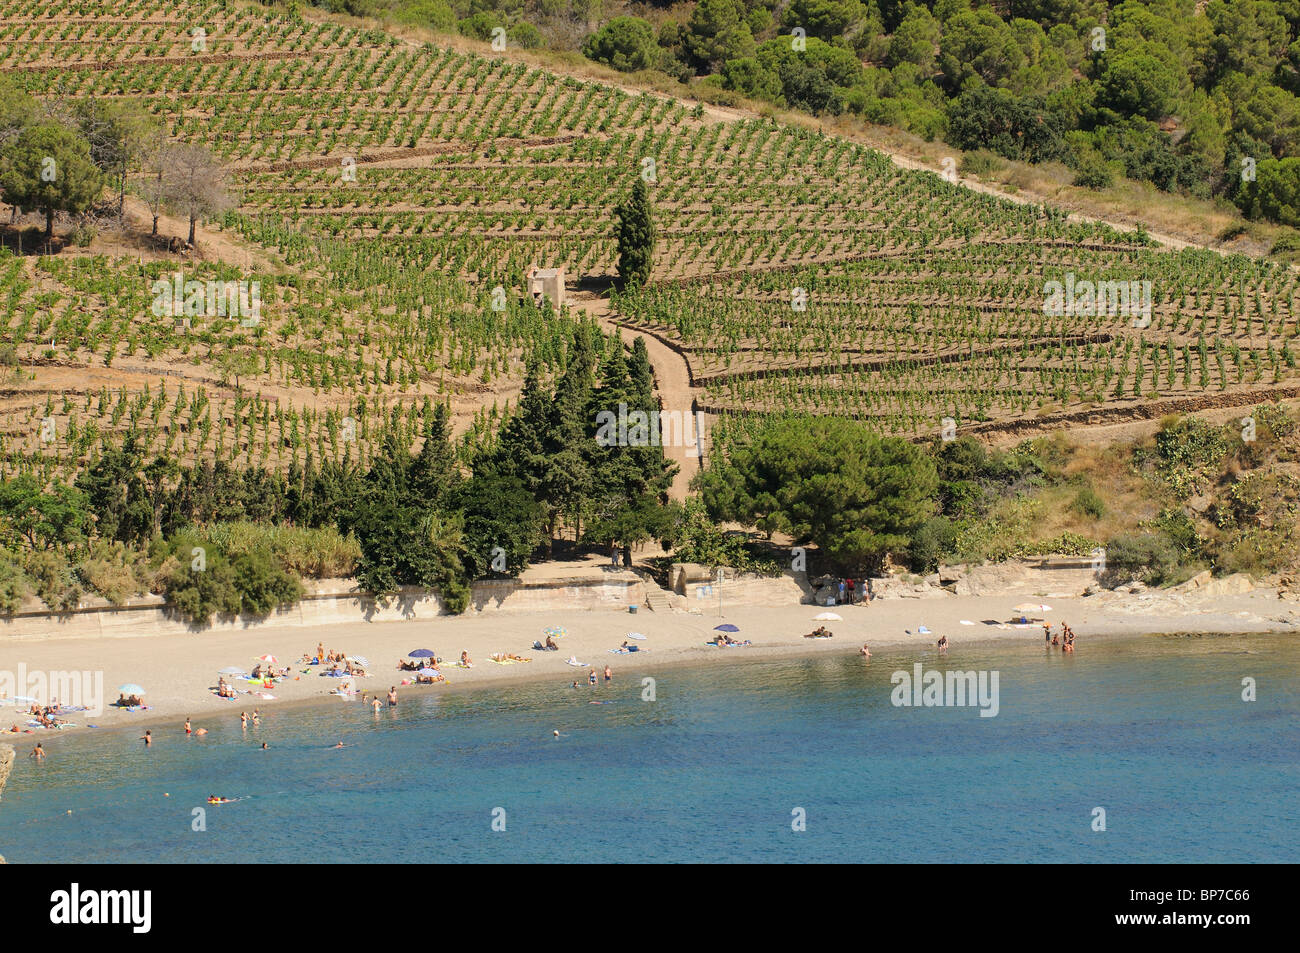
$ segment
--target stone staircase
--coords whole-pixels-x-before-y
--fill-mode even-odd
[[[672,610],[668,593],[650,579],[645,585],[646,593],[645,605],[652,611],[659,612],[668,612]]]

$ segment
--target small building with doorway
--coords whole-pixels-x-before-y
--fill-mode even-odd
[[[540,307],[544,298],[549,299],[557,312],[561,309],[564,302],[565,281],[563,268],[555,268],[541,269],[534,267],[529,271],[527,279],[527,289],[534,305]]]

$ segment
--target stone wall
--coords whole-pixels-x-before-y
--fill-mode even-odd
[[[159,598],[141,599],[120,608],[93,608],[58,614],[46,611],[28,611],[0,619],[0,639],[130,637],[244,630],[253,628],[310,627],[347,623],[397,621],[434,618],[446,611],[437,592],[406,587],[383,605],[357,591],[352,579],[307,581],[307,594],[298,604],[261,619],[214,620],[210,628],[198,630],[168,613]],[[540,581],[482,580],[472,585],[469,613],[610,608],[645,602],[645,584],[634,572],[602,572],[599,578],[587,577]]]

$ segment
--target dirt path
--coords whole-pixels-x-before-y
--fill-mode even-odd
[[[664,412],[679,413],[683,422],[689,420],[702,390],[692,386],[691,371],[684,357],[653,336],[620,325],[613,320],[609,300],[590,291],[569,291],[566,295],[567,303],[592,315],[606,332],[616,332],[629,345],[638,337],[643,338],[654,373],[657,392]],[[707,454],[710,417],[703,415],[698,420],[704,431],[697,445],[685,446],[683,441],[670,441],[664,449],[667,458],[678,465],[679,469],[670,491],[671,498],[680,501],[686,498],[690,481],[700,469],[702,452]],[[693,425],[689,435],[696,434]]]

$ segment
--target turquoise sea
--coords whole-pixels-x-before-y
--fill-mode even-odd
[[[347,701],[267,710],[261,728],[241,732],[236,716],[194,718],[212,733],[187,740],[177,727],[155,726],[155,747],[144,751],[135,729],[41,738],[51,755],[43,766],[24,759],[36,736],[18,736],[20,761],[0,803],[0,853],[14,862],[183,862],[666,861],[1117,862],[1296,862],[1300,856],[1294,825],[1300,806],[1300,640],[1287,636],[1167,636],[1083,642],[1073,658],[1024,645],[964,646],[943,660],[930,653],[723,663],[654,671],[654,701],[644,700],[640,677],[619,676],[607,687],[571,689],[568,679],[474,691],[407,690],[397,710],[379,714]],[[890,675],[919,661],[928,668],[998,672],[999,714],[985,718],[973,707],[895,707]],[[1257,701],[1242,701],[1245,677],[1255,679]],[[209,793],[241,800],[207,806]],[[1105,831],[1095,829],[1098,807],[1105,811]]]

